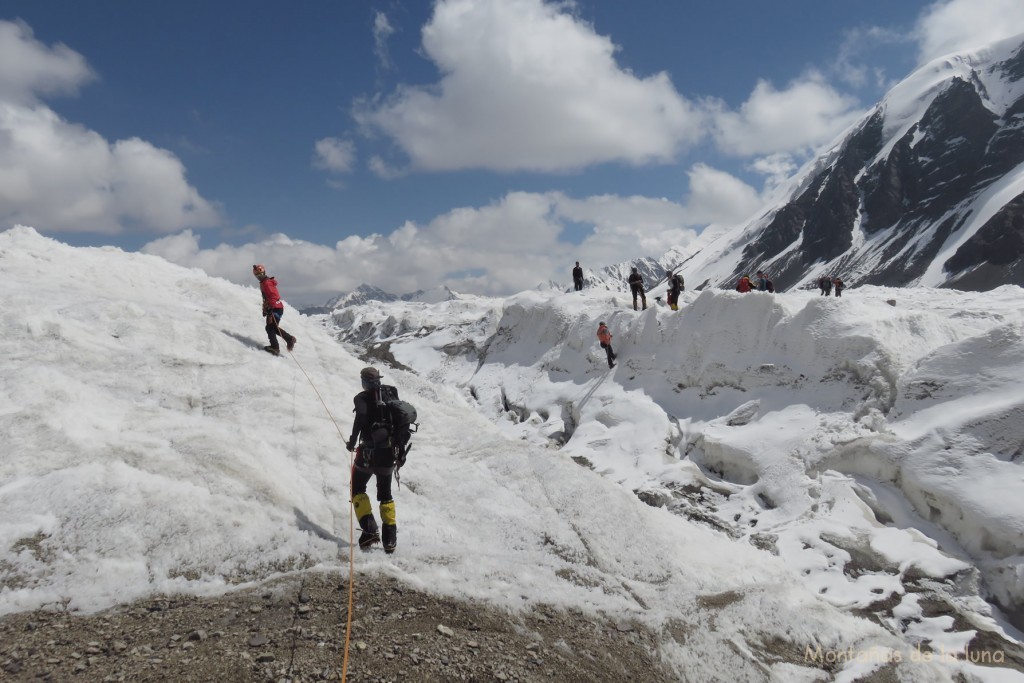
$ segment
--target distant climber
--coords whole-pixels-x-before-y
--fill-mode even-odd
[[[638,272],[637,267],[633,267],[631,273],[628,277],[627,281],[631,289],[633,304],[633,309],[637,311],[637,302],[638,294],[642,302],[642,310],[646,310],[647,306],[644,285],[642,276]]]
[[[615,367],[614,360],[618,357],[613,351],[611,343],[612,337],[604,321],[598,323],[597,337],[601,346],[606,352],[608,366],[610,369]]]
[[[835,290],[835,297],[841,297],[841,294],[845,286],[842,280],[838,277],[833,278],[832,282],[834,286]]]
[[[582,267],[580,265],[579,261],[575,261],[575,266],[572,271],[573,282],[574,282],[575,291],[580,291],[583,289],[584,279],[584,275]]]
[[[739,280],[738,285],[737,283],[736,291],[743,293],[752,291],[753,288],[750,277],[744,274]]]
[[[685,290],[683,275],[669,271],[668,274],[668,282],[667,301],[672,311],[678,311],[678,300],[681,292]]]
[[[286,348],[290,353],[294,348],[297,339],[281,328],[279,324],[284,312],[284,305],[280,297],[275,278],[267,275],[265,267],[261,264],[255,264],[252,268],[253,275],[260,281],[260,288],[263,300],[262,313],[266,320],[266,330],[270,344],[263,349],[274,355],[280,355],[278,336],[282,337],[286,342]]]
[[[757,290],[772,293],[776,290],[771,279],[769,279],[764,271],[758,270],[756,273],[756,282]]]

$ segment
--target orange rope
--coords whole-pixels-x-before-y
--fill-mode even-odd
[[[352,505],[349,505],[350,517],[349,577],[348,606],[348,610],[343,654],[342,671],[342,675],[341,679],[343,683],[346,679],[350,640],[353,608],[354,578],[354,547],[352,540],[354,537],[354,510]],[[354,460],[350,456],[350,495],[352,488],[352,477],[354,474]]]
[[[348,611],[344,644],[341,682],[345,682],[347,675],[347,668],[351,633],[354,584],[354,545],[352,541],[354,537],[354,514],[353,507],[350,503],[349,508],[350,515],[349,576]],[[307,373],[290,350],[289,354],[304,375],[320,401],[332,422],[335,426],[340,439],[345,442],[344,436],[338,424],[320,393]],[[350,474],[349,489],[351,494],[351,480],[354,457],[350,453]]]

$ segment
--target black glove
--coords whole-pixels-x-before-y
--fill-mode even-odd
[[[346,447],[349,452],[351,452],[355,450],[355,440],[351,439],[346,443]]]

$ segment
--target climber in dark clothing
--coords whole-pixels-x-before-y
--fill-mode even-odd
[[[583,289],[584,279],[583,269],[581,268],[580,264],[577,260],[572,271],[572,275],[574,283],[575,291],[580,291]]]
[[[684,281],[681,274],[675,274],[670,271],[668,274],[668,280],[667,301],[672,311],[678,310],[678,301],[680,294],[684,289]]]
[[[627,280],[631,290],[633,303],[633,309],[637,311],[637,302],[638,294],[642,302],[642,310],[646,310],[647,306],[643,280],[636,267],[632,267],[632,271]]]
[[[391,490],[392,478],[396,464],[401,468],[402,462],[396,463],[397,450],[392,445],[386,428],[381,426],[384,403],[381,399],[382,394],[398,399],[397,387],[382,385],[379,371],[372,367],[365,367],[360,373],[363,390],[354,397],[356,415],[351,435],[345,447],[351,452],[358,447],[351,474],[351,486],[352,502],[356,516],[362,530],[359,540],[359,547],[367,551],[376,543],[382,540],[385,553],[394,553],[397,541],[397,528],[395,506]],[[379,533],[369,497],[366,492],[370,476],[375,476],[382,526]]]

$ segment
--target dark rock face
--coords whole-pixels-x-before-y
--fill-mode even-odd
[[[906,135],[903,140],[896,144],[888,156],[875,166],[862,181],[860,187],[864,194],[864,214],[862,218],[862,228],[867,235],[872,235],[886,227],[897,223],[916,200],[919,192],[920,174],[917,164],[918,160],[909,146],[909,140]],[[881,117],[877,115],[880,127]]]
[[[787,289],[826,274],[841,275],[848,284],[877,284],[898,286],[916,283],[959,230],[972,226],[973,203],[1024,162],[1024,96],[1008,104],[1000,117],[984,84],[996,82],[1003,88],[1024,79],[1024,49],[1022,45],[1005,61],[980,67],[966,76],[953,76],[943,85],[920,116],[898,139],[886,138],[886,101],[833,152],[833,159],[804,183],[803,188],[772,213],[766,224],[743,249],[731,279],[717,285],[730,288],[739,276],[766,266],[778,289]],[[959,246],[954,256],[942,264],[947,286],[963,289],[987,289],[1007,283],[1020,283],[1024,259],[1024,200],[1019,196],[995,214],[984,227]]]
[[[1004,284],[1024,284],[1024,211],[1024,194],[1019,194],[995,215],[970,239],[958,248],[954,255],[945,264],[946,270],[955,275],[945,285],[956,289],[981,291],[994,288]]]
[[[976,184],[986,179],[978,177],[989,141],[998,129],[993,114],[986,109],[974,88],[961,79],[955,78],[948,89],[935,98],[917,125],[913,126],[896,144],[891,154],[873,167],[868,169],[860,187],[864,194],[865,215],[862,226],[868,236],[922,219],[939,219]]]

